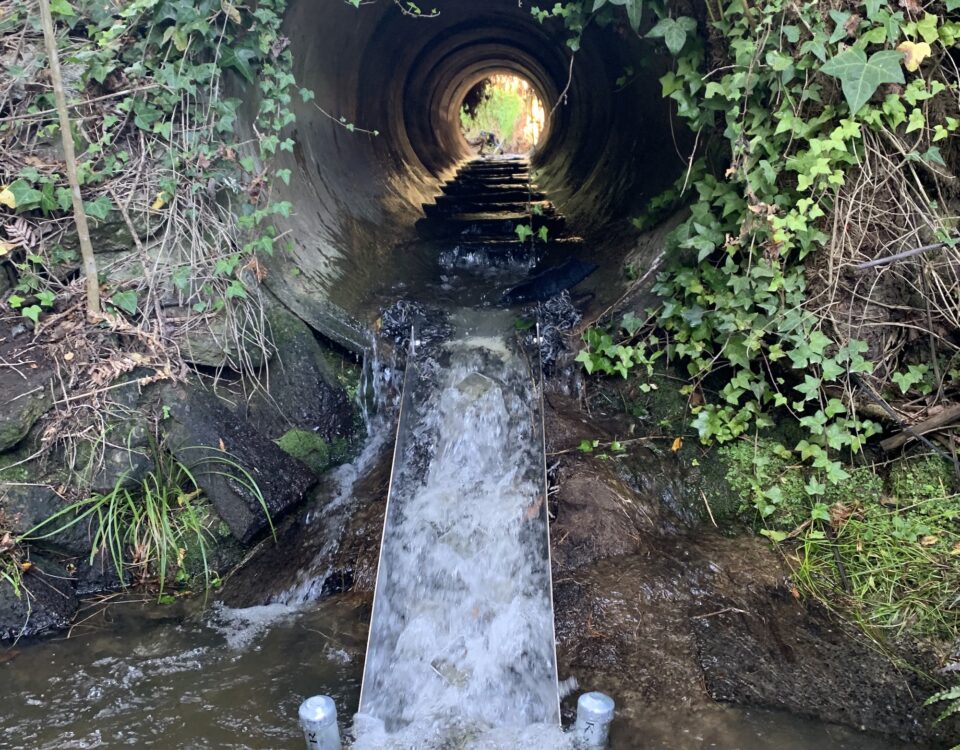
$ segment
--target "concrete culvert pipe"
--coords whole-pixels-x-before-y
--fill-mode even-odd
[[[450,0],[438,4],[438,16],[415,19],[387,0],[355,7],[340,1],[292,0],[285,19],[298,84],[314,93],[312,101],[295,101],[294,151],[280,153],[276,167],[291,169],[290,185],[276,184],[277,199],[291,201],[294,213],[281,227],[292,244],[292,252],[277,253],[266,284],[309,324],[351,348],[362,348],[373,311],[372,296],[377,287],[403,278],[403,256],[394,249],[409,237],[425,203],[460,162],[474,155],[460,129],[460,107],[477,84],[494,74],[510,74],[526,79],[550,113],[533,160],[540,186],[567,216],[569,226],[587,239],[588,253],[601,270],[595,283],[606,289],[621,271],[624,254],[632,247],[626,220],[682,173],[690,147],[681,125],[672,121],[671,104],[662,98],[659,81],[668,63],[625,27],[589,28],[572,65],[560,26],[540,23],[514,0]],[[255,109],[254,95],[248,92],[247,113]]]

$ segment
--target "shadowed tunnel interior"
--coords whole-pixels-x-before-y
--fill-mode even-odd
[[[292,171],[289,186],[277,182],[275,199],[291,201],[294,214],[281,225],[293,252],[276,254],[267,282],[272,291],[307,322],[343,344],[356,349],[366,342],[365,329],[373,315],[372,296],[388,282],[404,278],[403,242],[412,240],[414,223],[422,214],[421,204],[430,201],[460,163],[476,155],[461,135],[459,111],[465,97],[476,84],[495,73],[512,73],[528,80],[551,115],[533,159],[535,181],[566,216],[570,228],[587,240],[585,251],[601,269],[590,282],[607,290],[620,273],[624,256],[638,241],[627,220],[682,173],[689,148],[657,81],[668,65],[653,45],[642,41],[625,24],[588,29],[573,62],[560,25],[538,23],[516,0],[449,0],[438,2],[436,17],[412,18],[389,0],[354,7],[340,0],[292,0],[285,20],[298,84],[314,93],[312,101],[295,101],[294,149],[279,154],[276,167]],[[248,114],[258,104],[248,100]]]

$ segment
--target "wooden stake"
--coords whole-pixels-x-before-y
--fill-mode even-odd
[[[70,187],[75,221],[77,229],[86,284],[86,298],[88,319],[100,314],[101,309],[97,268],[89,233],[87,218],[83,205],[78,178],[74,143],[59,60],[57,46],[49,0],[39,0],[42,27],[48,59],[51,81],[54,91],[56,108],[59,116],[61,137],[65,157],[67,177]]]

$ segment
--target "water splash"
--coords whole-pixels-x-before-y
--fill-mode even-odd
[[[331,562],[340,545],[344,531],[356,508],[355,485],[379,460],[393,432],[391,422],[399,406],[400,386],[398,372],[391,364],[381,358],[376,340],[372,336],[365,357],[356,401],[368,436],[360,453],[351,461],[336,468],[329,473],[328,479],[333,489],[329,500],[305,512],[303,523],[322,539],[311,564],[297,571],[294,583],[271,598],[270,604],[296,606],[315,601],[323,595],[326,582],[333,571]]]
[[[552,609],[538,401],[528,366],[499,331],[510,330],[511,317],[489,311],[460,313],[454,318],[460,333],[429,368],[408,361],[408,378],[395,457],[394,475],[376,593],[360,711],[375,720],[357,724],[358,747],[377,746],[381,734],[403,744],[403,737],[437,737],[437,747],[460,747],[465,738],[478,738],[499,727],[559,726]],[[516,747],[516,732],[506,746]]]

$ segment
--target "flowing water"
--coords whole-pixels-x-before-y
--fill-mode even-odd
[[[327,693],[336,699],[345,738],[359,698],[369,608],[350,596],[337,596],[296,608],[276,604],[239,610],[212,608],[203,613],[181,611],[177,606],[115,605],[77,629],[73,638],[18,645],[0,654],[0,748],[7,750],[60,750],[131,747],[238,750],[303,750],[304,744],[297,722],[297,705],[310,694]],[[912,746],[784,714],[719,706],[705,712],[677,711],[614,720],[611,750],[907,750]],[[464,747],[559,750],[568,745],[556,732],[536,728],[487,734]],[[380,746],[404,747],[396,737]],[[409,749],[424,747],[415,741],[406,744]]]
[[[539,401],[531,370],[502,333],[512,328],[513,317],[501,311],[462,311],[451,318],[456,330],[434,360],[415,363],[408,358],[406,385],[375,600],[360,710],[366,735],[417,737],[420,747],[452,747],[461,738],[495,727],[559,726],[559,719],[545,498],[545,478]]]

